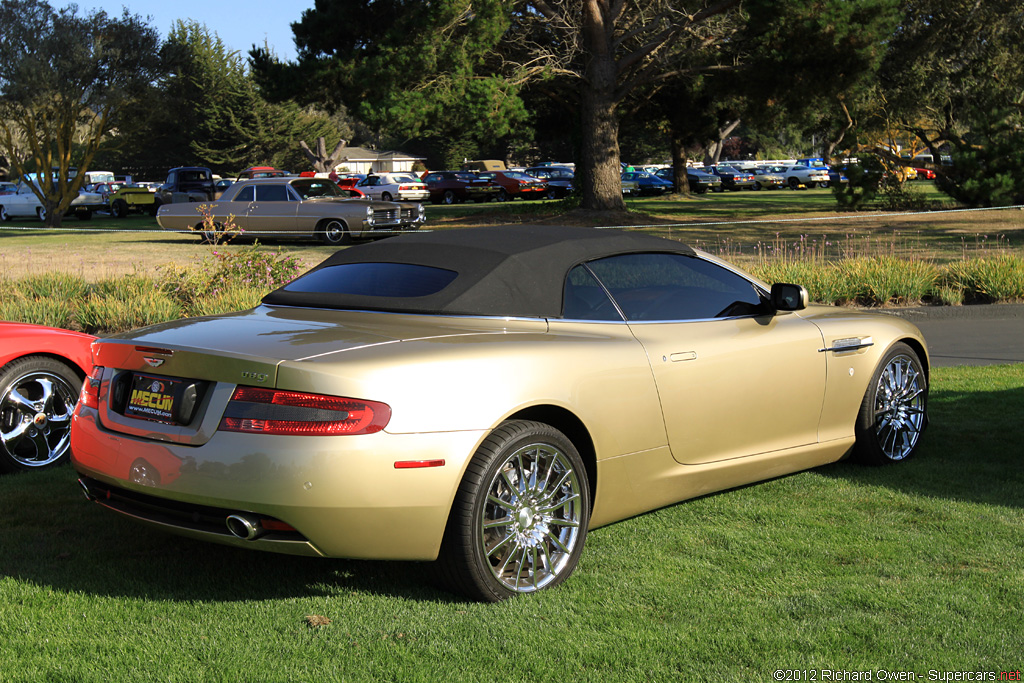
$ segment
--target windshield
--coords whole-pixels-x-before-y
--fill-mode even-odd
[[[314,178],[307,178],[305,179],[296,180],[291,183],[293,189],[304,199],[308,199],[318,197],[347,197],[334,182],[328,179]]]

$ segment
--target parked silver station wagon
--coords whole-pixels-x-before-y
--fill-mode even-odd
[[[378,201],[350,197],[328,178],[283,177],[244,180],[229,186],[219,200],[203,204],[191,203],[168,204],[161,206],[157,214],[157,221],[163,229],[175,231],[196,230],[206,241],[212,241],[229,218],[250,237],[315,237],[329,244],[340,244],[351,238],[358,238],[417,229],[426,219],[422,204]],[[214,231],[204,225],[201,207],[207,207],[214,220]]]

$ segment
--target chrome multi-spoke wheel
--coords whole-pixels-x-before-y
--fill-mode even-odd
[[[476,598],[494,601],[555,586],[570,575],[578,562],[584,544],[589,516],[590,494],[587,471],[575,447],[561,432],[541,423],[514,420],[500,425],[481,446],[467,470],[453,508],[440,563],[449,586]]]
[[[533,443],[524,446],[509,455],[499,467],[488,486],[480,520],[481,532],[481,549],[495,578],[506,588],[515,592],[532,592],[548,586],[565,570],[580,537],[581,506],[582,500],[579,477],[565,453],[546,443]]]
[[[52,359],[35,356],[14,361],[0,370],[0,469],[11,471],[35,469],[55,465],[64,460],[69,451],[71,418],[82,382],[70,368]]]
[[[904,460],[915,452],[926,424],[927,392],[927,381],[919,356],[908,346],[901,343],[896,345],[888,352],[876,371],[863,402],[857,426],[857,445],[858,455],[867,462],[882,463]]]

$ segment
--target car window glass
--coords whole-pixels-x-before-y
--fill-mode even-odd
[[[280,202],[288,201],[287,186],[279,184],[265,184],[255,186],[256,190],[256,201]]]
[[[294,181],[291,186],[302,199],[306,199],[314,197],[330,197],[343,196],[337,185],[328,179],[323,179],[313,178]]]
[[[285,291],[312,293],[329,293],[391,298],[412,298],[426,296],[439,292],[456,278],[457,272],[445,269],[414,264],[369,262],[342,264],[317,269],[298,278],[284,287]]]
[[[628,320],[633,321],[668,320],[698,320],[726,317],[764,314],[769,311],[759,291],[750,281],[727,269],[703,259],[680,254],[650,253],[620,255],[591,262],[587,265],[610,292]]]
[[[586,267],[581,265],[573,268],[568,274],[565,285],[563,299],[563,318],[569,320],[608,321],[622,321],[622,318],[605,291]]]
[[[252,185],[241,188],[232,201],[238,201],[251,202],[255,200],[254,189]]]
[[[472,182],[478,178],[472,174],[468,173],[461,173],[459,174],[455,174],[455,178],[461,181],[466,182]],[[480,176],[480,178],[484,178],[484,176]]]

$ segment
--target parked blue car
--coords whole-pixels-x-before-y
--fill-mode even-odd
[[[660,195],[672,192],[674,188],[672,183],[656,176],[645,172],[627,172],[622,174],[622,180],[637,182],[639,186],[639,193],[641,196],[648,195]]]

